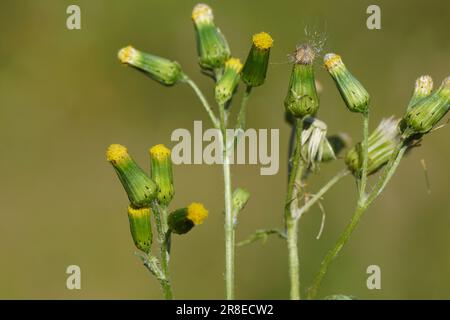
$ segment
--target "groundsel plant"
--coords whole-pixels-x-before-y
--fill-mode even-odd
[[[235,247],[235,228],[239,212],[243,210],[250,196],[249,192],[242,188],[236,188],[233,192],[232,187],[230,168],[235,140],[240,137],[227,135],[227,128],[233,125],[229,119],[232,98],[237,91],[238,85],[242,80],[245,86],[245,90],[233,128],[240,132],[245,129],[247,101],[253,88],[263,85],[266,77],[273,40],[268,33],[262,32],[253,35],[250,49],[244,65],[238,58],[231,56],[231,52],[225,37],[215,23],[212,10],[207,4],[197,4],[192,11],[192,19],[195,31],[198,55],[198,62],[202,73],[212,78],[214,82],[214,92],[216,107],[212,107],[201,90],[191,78],[185,73],[177,62],[151,54],[143,52],[130,46],[121,49],[118,54],[118,58],[122,63],[130,66],[142,72],[154,80],[166,86],[172,86],[176,84],[186,84],[190,86],[198,97],[209,117],[213,126],[220,132],[219,137],[222,150],[222,159],[224,183],[224,200],[225,266],[225,286],[227,299],[234,299]],[[185,233],[194,225],[201,223],[208,213],[201,205],[197,206],[192,205],[185,209],[178,210],[168,215],[166,209],[166,200],[158,199],[154,202],[150,200],[146,201],[145,205],[150,205],[159,210],[161,222],[161,274],[152,271],[159,279],[166,293],[166,299],[172,296],[166,292],[170,289],[170,281],[168,277],[168,258],[170,242],[170,233]],[[152,190],[161,190],[161,186],[168,187],[167,179],[155,179]],[[145,264],[153,263],[151,270],[157,270],[153,257],[146,257]],[[194,215],[201,218],[192,218],[189,213],[191,209],[195,211]]]
[[[169,205],[174,196],[174,190],[172,170],[171,153],[169,149],[162,144],[156,145],[149,149],[150,159],[151,175],[147,174],[130,156],[126,147],[118,144],[113,144],[108,147],[106,154],[107,159],[113,167],[128,197],[130,202],[127,210],[132,238],[140,256],[144,264],[160,283],[166,299],[172,299],[173,295],[169,272],[170,239],[172,234],[184,234],[188,232],[195,226],[203,223],[208,216],[208,212],[201,203],[192,203],[188,206],[169,213]],[[152,220],[154,220],[159,248],[159,258],[152,254],[153,233],[152,228]]]
[[[402,120],[391,117],[383,119],[374,131],[369,136],[369,114],[370,96],[363,86],[349,71],[338,54],[329,53],[324,56],[324,66],[334,81],[349,111],[362,115],[362,140],[349,149],[344,157],[346,167],[329,180],[316,194],[310,195],[304,190],[309,173],[317,173],[320,164],[336,159],[341,151],[351,143],[348,135],[340,134],[327,137],[327,125],[316,118],[319,105],[314,79],[313,61],[317,51],[308,43],[297,46],[287,97],[284,102],[287,114],[286,118],[291,125],[295,134],[291,135],[291,145],[295,146],[290,150],[288,190],[285,205],[285,229],[258,230],[241,244],[247,244],[260,239],[265,240],[270,234],[276,234],[287,241],[290,282],[290,297],[294,300],[301,299],[300,278],[300,268],[298,250],[298,223],[303,214],[321,199],[326,192],[342,178],[351,173],[356,180],[358,199],[353,217],[335,244],[325,257],[313,282],[307,291],[307,299],[316,298],[323,279],[331,265],[349,239],[363,215],[374,201],[379,197],[396,170],[406,152],[417,145],[424,135],[432,131],[449,110],[450,96],[450,77],[446,78],[433,94],[433,82],[431,76],[421,76],[416,81],[414,91]],[[371,188],[367,188],[367,176],[379,173],[378,180]],[[332,295],[325,299],[351,299],[352,297],[341,295]]]
[[[324,43],[307,42],[297,45],[291,57],[292,67],[284,103],[284,113],[292,131],[290,142],[287,191],[284,206],[284,226],[280,229],[258,230],[239,244],[247,244],[274,234],[285,240],[288,251],[288,266],[291,299],[301,299],[299,245],[298,240],[299,224],[301,217],[320,201],[329,190],[344,177],[352,175],[356,181],[357,201],[353,217],[335,244],[325,257],[311,286],[303,291],[309,300],[317,298],[320,286],[331,264],[341,251],[370,205],[378,198],[395,172],[406,151],[417,145],[427,133],[431,132],[448,111],[450,98],[450,78],[446,78],[438,89],[433,92],[433,82],[430,76],[422,76],[416,82],[414,93],[401,120],[390,117],[383,119],[373,132],[369,135],[370,94],[348,69],[339,55],[332,53],[324,54],[324,68],[333,79],[348,110],[359,115],[362,123],[362,139],[341,156],[342,151],[351,145],[350,138],[344,133],[329,135],[326,123],[318,118],[319,104],[318,86],[315,77],[315,66]],[[231,164],[235,143],[245,129],[248,100],[254,88],[264,84],[268,70],[270,53],[273,45],[273,38],[266,31],[252,35],[249,52],[244,63],[232,55],[227,40],[215,23],[212,9],[204,4],[197,4],[192,11],[200,71],[214,81],[215,106],[208,101],[202,91],[177,62],[138,50],[130,46],[121,49],[117,55],[121,63],[132,67],[165,86],[186,84],[192,88],[210,119],[213,127],[219,132],[224,182],[225,290],[227,299],[235,299],[235,230],[239,214],[244,208],[250,197],[250,192],[237,186],[233,191],[231,177]],[[170,150],[161,144],[150,148],[151,175],[147,175],[128,154],[127,149],[119,145],[111,145],[107,152],[107,159],[113,166],[130,200],[128,212],[132,237],[145,265],[160,282],[167,299],[173,298],[169,272],[170,239],[172,234],[184,234],[203,222],[209,213],[201,203],[194,203],[170,213],[168,208],[174,194]],[[320,173],[320,165],[343,158],[345,166],[314,194],[306,192],[307,179],[312,175]],[[230,119],[231,104],[241,82],[243,86],[243,95],[238,107],[236,120]],[[159,247],[159,256],[152,255],[152,223],[154,219]],[[368,187],[368,176],[378,174],[378,178],[373,186]],[[348,296],[334,295],[327,299],[348,299]],[[234,129],[235,135],[226,135],[229,128]]]

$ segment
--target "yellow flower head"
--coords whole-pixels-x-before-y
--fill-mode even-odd
[[[118,55],[120,62],[126,64],[126,63],[130,63],[135,59],[138,52],[137,51],[137,50],[130,45],[128,46],[123,48],[119,50]]]
[[[338,55],[333,53],[329,53],[324,56],[324,63],[327,70],[331,70],[338,66],[343,64],[341,57]]]
[[[108,148],[106,153],[107,161],[112,162],[117,162],[129,158],[128,152],[126,147],[122,145],[118,144],[111,144]]]
[[[212,10],[208,5],[200,3],[195,6],[192,12],[192,18],[194,22],[212,22],[214,18]]]
[[[271,36],[268,33],[264,32],[254,34],[252,40],[255,47],[262,50],[266,50],[271,48],[273,44],[273,40]]]
[[[128,208],[128,212],[130,216],[137,217],[148,216],[150,213],[150,208],[146,207],[141,208],[137,208],[131,205],[129,205]]]
[[[149,150],[151,157],[161,161],[161,160],[165,160],[168,157],[170,157],[171,151],[166,146],[162,144],[159,144],[154,146]]]
[[[235,58],[231,58],[226,61],[225,66],[226,68],[230,68],[235,70],[238,74],[241,71],[243,66],[240,60],[241,59]]]
[[[194,202],[189,205],[187,209],[188,213],[187,214],[187,218],[193,222],[195,226],[196,225],[202,224],[204,221],[208,216],[208,210],[204,207],[202,203],[198,203]]]

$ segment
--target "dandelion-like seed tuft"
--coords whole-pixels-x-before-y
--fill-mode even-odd
[[[304,65],[312,64],[315,58],[316,54],[316,52],[312,46],[307,43],[304,43],[297,46],[294,56],[294,62],[298,64],[306,64]]]

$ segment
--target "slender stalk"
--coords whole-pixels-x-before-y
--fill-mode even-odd
[[[369,127],[369,111],[363,114],[363,131],[362,150],[361,154],[362,158],[362,165],[360,183],[359,188],[359,192],[358,203],[361,205],[365,200],[365,192],[367,181],[368,156],[368,149]]]
[[[161,267],[161,271],[163,276],[160,281],[164,294],[166,300],[170,300],[173,299],[173,295],[172,290],[170,278],[169,267],[169,254],[168,245],[166,237],[167,231],[167,227],[165,215],[167,213],[165,208],[160,207],[155,204],[153,207],[153,213],[155,218],[155,222],[158,235],[158,240],[160,248]]]
[[[247,104],[252,90],[252,86],[247,86],[242,99],[237,119],[236,129],[240,129],[245,130],[246,126],[246,120]]]
[[[330,266],[349,239],[351,235],[360,221],[362,216],[367,210],[370,205],[381,193],[395,172],[407,148],[401,141],[397,146],[391,158],[387,164],[377,183],[367,199],[357,205],[355,212],[351,220],[331,250],[327,254],[321,264],[319,271],[314,280],[313,284],[310,288],[308,294],[308,299],[313,299],[316,297],[322,281]]]
[[[291,209],[292,207],[292,203],[299,195],[301,191],[301,179],[303,168],[301,157],[301,137],[303,126],[303,119],[296,119],[296,141],[294,154],[292,160],[292,169],[289,178],[285,207],[285,220],[286,228],[289,264],[290,286],[290,296],[291,300],[300,300],[300,284],[299,269],[298,246],[298,223]]]
[[[230,159],[231,155],[228,147],[228,143],[226,134],[227,118],[227,112],[224,105],[219,105],[219,113],[220,119],[217,118],[205,97],[194,81],[187,76],[186,75],[184,81],[191,86],[198,97],[209,116],[215,128],[220,130],[220,137],[223,149],[223,164],[224,186],[225,218],[224,228],[225,230],[225,275],[226,299],[231,300],[235,298],[234,274],[235,239],[234,219],[232,208],[232,195],[231,186]]]
[[[226,268],[225,272],[226,290],[226,298],[229,300],[233,300],[235,296],[234,275],[235,264],[234,260],[235,254],[235,237],[234,220],[232,210],[232,203],[231,182],[230,167],[228,151],[225,151],[223,168],[225,193],[225,227],[224,225],[225,232],[225,236]],[[226,145],[223,146],[226,148]]]
[[[234,216],[232,209],[231,173],[230,172],[230,150],[228,144],[226,132],[225,111],[223,105],[219,105],[220,111],[221,135],[221,139],[223,150],[223,169],[224,183],[225,221],[224,225],[225,241],[225,272],[226,294],[226,298],[229,300],[233,300],[235,296],[234,274],[235,264],[234,260],[235,254],[235,239]]]
[[[194,81],[187,76],[186,75],[184,81],[189,85],[190,85],[200,100],[204,108],[208,114],[215,128],[219,128],[220,124],[211,107],[202,92],[198,87]]]
[[[349,169],[344,169],[337,174],[331,179],[309,200],[297,211],[297,218],[299,218],[313,206],[317,201],[321,199],[324,194],[333,186],[344,177],[350,173]]]

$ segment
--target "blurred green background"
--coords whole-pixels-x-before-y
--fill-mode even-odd
[[[0,14],[0,139],[2,147],[0,197],[0,298],[112,298],[157,299],[162,297],[158,284],[135,256],[126,214],[127,199],[104,154],[109,143],[123,143],[142,166],[148,167],[147,148],[158,143],[170,145],[170,133],[177,128],[193,129],[193,120],[209,121],[193,93],[185,84],[166,89],[130,68],[122,67],[115,56],[120,47],[131,44],[140,49],[177,60],[212,99],[212,82],[199,73],[190,12],[196,2],[175,0],[17,1],[2,1]],[[304,26],[323,33],[327,39],[324,51],[338,52],[373,96],[372,129],[384,116],[401,116],[412,91],[414,80],[421,74],[431,74],[437,84],[450,72],[448,29],[450,1],[239,1],[208,1],[215,11],[216,21],[228,39],[234,55],[246,59],[252,33],[269,31],[275,40],[267,83],[254,91],[249,107],[248,124],[254,128],[280,128],[280,174],[260,177],[258,165],[233,166],[233,186],[242,186],[251,191],[252,197],[239,222],[237,239],[242,240],[255,229],[281,226],[286,184],[286,153],[289,130],[283,119],[283,104],[291,67],[286,56],[304,39]],[[370,210],[326,278],[320,295],[339,293],[370,299],[450,298],[450,219],[448,191],[450,184],[448,127],[426,136],[423,145],[406,158],[383,195]],[[209,219],[190,233],[173,239],[172,276],[176,298],[224,298],[223,268],[222,179],[220,166],[185,165],[174,167],[176,196],[171,207],[176,208],[195,200],[204,202],[210,211]],[[287,251],[283,241],[272,237],[266,244],[255,243],[237,250],[237,298],[288,299]],[[327,213],[325,228],[320,240],[315,239],[322,219],[317,206],[302,219],[300,239],[303,288],[310,284],[322,258],[349,220],[355,203],[355,188],[351,178],[347,178],[326,196],[322,203]],[[361,129],[360,117],[347,111],[333,83],[319,63],[316,76],[322,84],[320,118],[328,123],[330,132],[346,131],[358,141]],[[311,179],[307,189],[313,192],[343,165],[342,160],[322,167],[320,175]],[[80,265],[82,272],[82,290],[67,290],[65,269],[70,264]],[[369,31],[366,27],[366,9],[371,3],[381,6],[382,30]],[[382,289],[370,291],[366,286],[366,267],[373,264],[380,265],[382,273]],[[66,28],[66,9],[71,3],[81,6],[82,29],[71,31]],[[420,159],[427,161],[432,192],[428,195]]]

